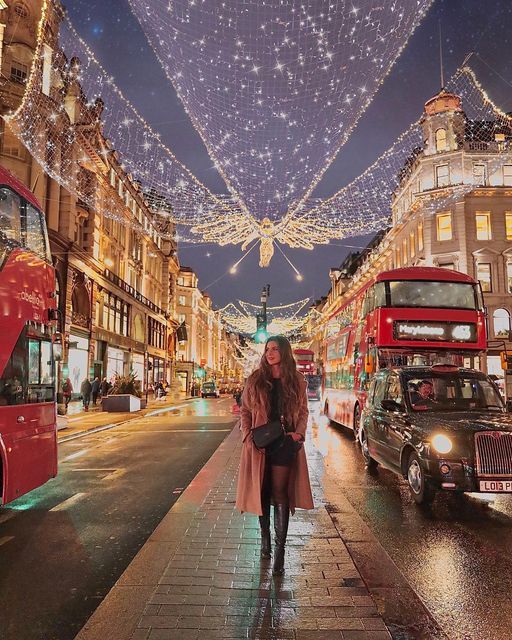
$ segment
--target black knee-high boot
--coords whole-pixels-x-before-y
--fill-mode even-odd
[[[273,568],[273,575],[282,575],[284,572],[284,560],[285,546],[287,535],[289,519],[289,509],[288,504],[277,504],[274,508],[275,549],[275,554]]]
[[[262,496],[262,505],[263,515],[259,516],[259,520],[261,531],[261,550],[260,552],[261,558],[269,559],[271,556],[271,548],[270,525],[270,499],[266,496]]]

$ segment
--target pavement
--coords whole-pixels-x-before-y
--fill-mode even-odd
[[[88,432],[102,429],[106,429],[143,417],[160,410],[165,411],[180,407],[183,404],[195,398],[182,394],[179,397],[149,400],[147,405],[144,409],[134,412],[106,412],[101,410],[101,404],[95,407],[91,406],[89,411],[77,411],[75,406],[66,416],[57,416],[58,432],[58,442],[64,442],[73,438],[78,437]]]
[[[309,511],[298,510],[290,520],[284,577],[271,577],[271,562],[259,558],[259,527],[257,517],[250,514],[239,515],[234,506],[241,444],[239,431],[236,426],[178,499],[78,635],[75,640],[209,640],[215,639],[308,640],[389,640],[391,636],[367,587],[353,561],[336,520],[329,512],[334,489],[324,478],[321,465],[310,465],[311,480],[316,509]],[[312,444],[307,444],[308,457],[316,455]]]

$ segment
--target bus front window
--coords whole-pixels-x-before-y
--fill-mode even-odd
[[[14,244],[19,245],[21,241],[21,229],[20,220],[21,202],[19,196],[7,187],[0,187],[0,245],[5,244]]]
[[[477,309],[477,300],[474,285],[470,283],[454,282],[402,281],[389,281],[390,303],[391,307],[441,308],[468,309],[473,310]]]
[[[43,259],[48,260],[50,255],[48,238],[47,236],[45,224],[41,212],[27,202],[26,209],[26,243],[27,248]]]

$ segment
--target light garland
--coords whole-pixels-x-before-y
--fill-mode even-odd
[[[46,57],[44,45],[48,29],[51,0],[44,0],[38,30],[37,47],[23,100],[19,108],[6,118],[10,127],[48,174],[85,204],[138,231],[191,242],[214,242],[220,245],[241,244],[242,251],[259,243],[261,267],[268,266],[277,247],[295,271],[297,278],[301,276],[278,245],[285,244],[293,248],[309,249],[332,240],[371,233],[389,225],[393,200],[405,175],[413,168],[415,156],[423,151],[421,119],[412,124],[366,171],[331,197],[320,202],[309,199],[296,200],[281,219],[269,215],[259,218],[239,203],[240,199],[212,194],[172,153],[126,99],[67,20],[62,24],[60,39],[63,51],[54,51],[51,63],[51,96],[44,95],[41,90]],[[473,145],[488,145],[490,127],[510,129],[512,119],[492,102],[469,67],[463,67],[452,78],[446,88],[461,97]],[[475,187],[467,177],[445,189],[419,192],[410,199],[409,212],[421,207],[434,211],[451,204]],[[133,189],[113,197],[109,166],[119,167],[130,177]],[[504,144],[486,156],[489,175],[510,159],[510,137],[508,133]],[[281,70],[258,70],[258,77],[274,78],[277,86],[281,86]],[[236,81],[240,80],[243,67],[226,63],[219,71],[236,70]],[[259,170],[278,175],[269,160],[264,159]],[[148,226],[140,213],[150,207],[153,219]],[[82,108],[73,115],[73,97]],[[306,33],[305,42],[317,31],[316,27]],[[173,11],[185,4],[175,1]],[[331,0],[332,9],[338,6],[338,0]],[[229,109],[223,114],[231,121]],[[256,3],[261,7],[271,7],[264,3]],[[256,38],[254,46],[264,41]],[[248,2],[253,11],[258,7]]]
[[[376,3],[363,0],[357,5],[341,0],[306,0],[300,4],[292,0],[232,0],[220,3],[208,3],[191,0],[128,0],[169,79],[172,83],[216,166],[242,210],[259,220],[266,218],[273,220],[301,208],[347,139],[414,30],[425,14],[433,0],[395,0],[391,3]],[[262,236],[264,263],[272,251],[271,244]]]
[[[286,335],[293,333],[300,329],[304,324],[306,316],[300,314],[309,302],[311,298],[306,298],[295,302],[283,305],[271,306],[267,306],[267,311],[268,325],[267,329],[270,334],[277,335],[277,334]],[[261,305],[259,305],[239,300],[237,304],[230,303],[223,308],[219,310],[223,322],[235,332],[248,336],[253,335],[256,331],[256,315],[261,313]]]

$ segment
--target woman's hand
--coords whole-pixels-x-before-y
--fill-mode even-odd
[[[303,436],[301,434],[294,432],[288,432],[286,435],[291,437],[294,441],[299,442],[303,442],[304,440]]]

